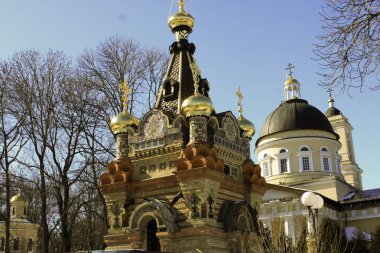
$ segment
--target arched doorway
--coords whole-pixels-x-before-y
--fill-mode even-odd
[[[157,230],[157,223],[155,219],[152,219],[152,220],[148,222],[147,229],[147,237],[146,235],[147,241],[147,250],[156,251],[160,251],[160,245],[158,237],[156,236]]]

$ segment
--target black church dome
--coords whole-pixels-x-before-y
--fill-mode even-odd
[[[285,131],[296,130],[320,130],[329,132],[334,134],[338,139],[339,137],[334,131],[331,124],[325,115],[319,110],[313,106],[308,104],[307,100],[299,99],[292,99],[284,102],[267,117],[261,129],[260,134],[259,140],[263,137],[268,135]]]
[[[330,107],[326,112],[325,115],[328,117],[339,115],[341,115],[342,114],[340,110],[334,107]]]

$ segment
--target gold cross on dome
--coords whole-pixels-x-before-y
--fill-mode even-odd
[[[243,111],[242,105],[242,101],[244,97],[240,89],[240,86],[239,86],[236,92],[236,94],[238,98],[238,110],[240,114],[241,116]]]
[[[128,102],[128,97],[130,90],[128,84],[128,83],[129,82],[125,81],[121,83],[120,82],[119,87],[122,92],[123,109],[123,112],[127,112]]]
[[[285,68],[285,70],[289,70],[289,76],[293,76],[293,69],[296,67],[294,66],[290,63],[287,65],[289,67]]]
[[[190,64],[190,67],[192,72],[194,84],[194,95],[198,95],[198,89],[199,85],[197,81],[198,81],[198,77],[200,76],[200,71],[196,63],[194,62]]]

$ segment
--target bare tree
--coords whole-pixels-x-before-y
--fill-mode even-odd
[[[83,75],[87,76],[88,80],[95,89],[103,96],[107,99],[108,105],[107,115],[117,115],[122,109],[122,104],[121,93],[117,85],[127,80],[131,90],[129,96],[129,103],[128,107],[129,111],[137,116],[141,116],[145,110],[144,107],[148,106],[150,109],[153,105],[152,102],[155,98],[164,73],[169,58],[162,52],[156,49],[149,49],[143,48],[138,42],[119,36],[114,36],[102,43],[94,50],[86,50],[79,59],[79,66]]]
[[[20,112],[21,117],[18,118],[14,117],[14,111],[10,81],[11,72],[11,68],[9,64],[5,62],[1,62],[0,65],[0,143],[0,167],[4,173],[5,203],[6,208],[5,213],[5,235],[4,248],[5,252],[10,252],[9,242],[10,244],[10,212],[11,184],[11,170],[13,165],[17,163],[17,159],[22,149],[26,142],[21,132],[22,128],[23,112]]]
[[[79,66],[81,70],[88,78],[95,90],[99,91],[106,99],[109,107],[106,113],[109,115],[117,115],[122,109],[122,105],[121,92],[119,91],[118,84],[128,80],[131,91],[129,101],[129,111],[131,112],[142,102],[137,99],[139,93],[142,93],[142,84],[141,79],[144,69],[141,46],[135,41],[126,39],[120,36],[116,36],[110,38],[101,44],[94,50],[86,50],[79,59]]]
[[[49,251],[49,241],[50,237],[48,213],[47,169],[48,171],[47,160],[51,136],[54,135],[54,126],[57,120],[56,113],[56,106],[60,100],[57,94],[57,87],[59,87],[59,83],[65,83],[68,71],[68,62],[65,58],[62,52],[50,51],[44,55],[36,51],[23,51],[15,54],[11,60],[12,68],[12,80],[16,95],[15,104],[20,111],[25,113],[25,115],[18,113],[18,120],[22,116],[24,120],[23,129],[29,141],[28,149],[25,149],[24,159],[20,161],[26,168],[24,175],[26,177],[33,172],[29,170],[35,168],[38,172],[38,180],[37,184],[41,203],[40,223],[41,229],[41,252],[46,253]]]
[[[143,81],[143,86],[147,94],[147,109],[152,109],[157,98],[160,87],[165,75],[167,66],[169,62],[169,57],[165,53],[160,50],[156,49],[147,49],[144,53],[144,65],[146,68],[144,72],[142,77]]]
[[[31,202],[30,215],[33,222],[39,222],[41,230],[40,252],[67,252],[75,250],[98,249],[101,245],[101,239],[108,229],[107,208],[98,186],[98,179],[105,166],[114,156],[114,140],[109,128],[110,117],[122,111],[122,99],[118,84],[127,80],[132,91],[129,95],[129,111],[140,116],[144,111],[143,106],[152,108],[169,58],[159,50],[143,48],[135,41],[116,36],[102,43],[94,50],[88,50],[80,57],[76,66],[61,52],[49,50],[45,55],[33,50],[17,52],[9,61],[0,64],[0,82],[8,84],[0,86],[0,113],[7,116],[1,119],[0,140],[2,144],[0,152],[2,168],[9,171],[6,166],[15,161],[21,167],[15,175],[24,183],[19,186],[29,188]],[[5,113],[4,100],[12,98],[12,118]],[[9,206],[10,192],[5,194]],[[11,184],[5,172],[6,184]],[[92,228],[100,228],[95,234]]]
[[[73,76],[69,71],[69,67],[67,66],[68,73],[65,73],[66,77],[56,84],[57,100],[55,107],[55,119],[51,127],[48,143],[48,148],[49,152],[47,158],[50,169],[47,174],[51,182],[53,188],[59,214],[59,226],[61,237],[61,243],[64,252],[71,252],[71,247],[72,231],[78,210],[75,207],[77,202],[85,191],[78,191],[76,184],[79,180],[86,167],[86,158],[81,151],[82,147],[85,143],[84,133],[84,129],[86,125],[91,119],[87,113],[87,105],[86,101],[89,100],[90,92],[85,86],[81,85],[78,79]]]
[[[321,66],[321,70],[319,74],[322,76],[321,85],[327,87],[336,87],[346,92],[349,88],[360,88],[361,91],[366,86],[375,90],[380,88],[380,70],[379,66],[380,60],[380,2],[377,0],[325,0],[326,5],[323,9],[321,14],[324,22],[322,34],[317,37],[319,41],[314,47],[314,51]],[[368,85],[363,84],[367,81],[371,83]]]

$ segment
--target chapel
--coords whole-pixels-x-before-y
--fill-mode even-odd
[[[261,169],[250,157],[250,141],[255,132],[255,126],[242,115],[242,93],[238,90],[240,116],[235,116],[231,111],[217,112],[210,98],[212,86],[206,78],[202,75],[195,58],[196,46],[188,40],[195,26],[194,18],[185,9],[183,0],[179,0],[179,11],[169,18],[168,24],[175,37],[175,41],[170,45],[171,58],[154,107],[139,120],[127,111],[128,101],[128,85],[126,81],[119,86],[123,91],[124,110],[113,118],[110,124],[116,140],[116,158],[108,164],[105,173],[100,176],[100,188],[107,204],[109,217],[109,232],[104,238],[108,250],[140,249],[150,251],[173,252],[259,252],[262,246],[258,220],[259,209],[265,189],[266,182],[261,173]]]

